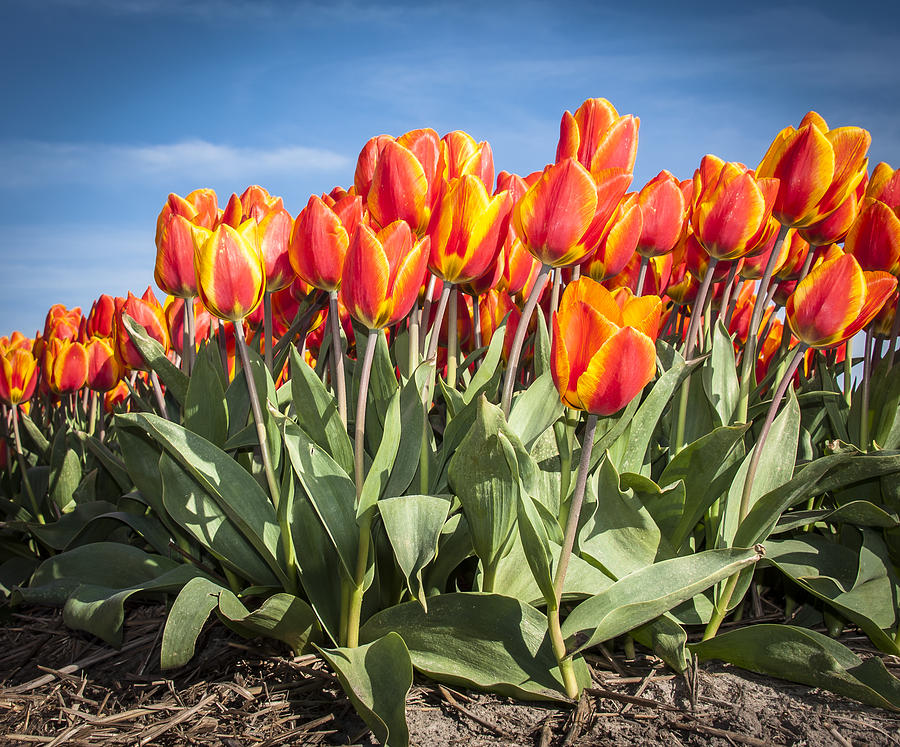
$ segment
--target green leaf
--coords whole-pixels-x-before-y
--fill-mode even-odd
[[[524,700],[567,701],[547,631],[547,618],[533,607],[506,596],[468,592],[443,594],[430,598],[427,615],[417,602],[401,604],[382,611],[370,618],[360,630],[361,641],[373,641],[392,631],[399,633],[408,647],[413,666],[427,676],[440,682],[485,690]],[[575,659],[576,671],[580,684],[589,685],[589,674],[583,660]]]
[[[530,450],[541,434],[562,416],[564,410],[550,372],[538,377],[525,391],[518,394],[513,403],[509,419],[509,426],[520,438],[526,449]]]
[[[204,577],[197,577],[188,582],[180,591],[167,616],[161,643],[160,664],[162,669],[178,668],[187,664],[194,657],[196,641],[209,616],[218,604],[218,592],[225,590],[221,585]]]
[[[121,459],[117,456],[103,443],[96,438],[78,430],[75,434],[81,442],[101,463],[122,491],[126,491],[130,489],[133,483]]]
[[[748,508],[752,509],[756,502],[767,493],[780,487],[791,480],[793,474],[800,428],[800,410],[793,390],[789,390],[787,401],[775,419],[765,442],[762,446],[762,452],[751,490]],[[734,546],[734,541],[740,519],[740,506],[747,472],[753,456],[752,450],[743,461],[733,481],[726,500],[723,518],[719,528],[721,546]]]
[[[859,500],[847,503],[835,509],[826,509],[810,511],[800,511],[792,512],[781,517],[772,533],[783,533],[819,522],[823,522],[836,525],[847,524],[863,527],[876,527],[886,529],[897,528],[900,524],[900,520],[896,514],[888,513],[882,508],[868,501]]]
[[[500,326],[496,329],[492,337],[486,353],[462,396],[463,402],[468,404],[478,399],[481,394],[491,394],[499,383],[500,369],[499,365],[502,358],[503,344],[506,332],[506,319],[504,319]]]
[[[534,501],[527,493],[521,491],[519,495],[518,510],[518,525],[521,544],[528,564],[535,581],[543,596],[545,602],[548,606],[555,601],[555,594],[553,582],[553,559],[550,549],[551,543],[545,527]]]
[[[231,590],[223,589],[219,592],[217,613],[227,626],[248,637],[261,636],[282,641],[287,644],[295,653],[300,654],[307,648],[310,642],[321,640],[320,629],[315,614],[309,604],[298,597],[284,592],[277,593],[265,599],[257,609],[250,611]]]
[[[335,672],[344,690],[357,712],[371,729],[376,739],[386,747],[407,747],[409,736],[405,713],[405,700],[412,683],[412,666],[409,652],[402,638],[395,633],[389,633],[356,648],[317,649]]]
[[[28,530],[38,538],[42,543],[55,550],[65,550],[79,536],[91,520],[108,512],[115,511],[116,506],[106,501],[93,501],[76,505],[71,512],[63,515],[56,521],[45,524],[34,522],[27,525]]]
[[[73,494],[82,479],[81,464],[77,453],[68,446],[66,428],[60,428],[55,434],[52,444],[50,458],[50,498],[60,511],[64,513],[70,510],[74,506]]]
[[[229,569],[259,585],[280,585],[282,579],[277,576],[251,543],[229,519],[217,502],[188,471],[166,452],[159,459],[159,470],[163,483],[163,503],[169,516]]]
[[[50,443],[38,427],[26,413],[20,411],[19,417],[25,432],[33,442],[36,449],[39,455],[45,458],[49,453]]]
[[[722,580],[755,563],[761,556],[753,549],[726,549],[704,551],[693,555],[661,561],[623,577],[605,590],[581,603],[571,612],[562,625],[562,634],[567,639],[567,649],[575,653],[622,634],[650,621]]]
[[[383,434],[380,444],[363,483],[356,509],[357,520],[373,508],[386,487],[397,455],[401,439],[400,390],[396,389],[391,398],[386,411],[383,426]],[[356,477],[361,480],[361,475]]]
[[[534,316],[536,323],[534,364],[536,378],[540,378],[551,371],[551,346],[548,325],[541,308],[537,305]]]
[[[743,455],[742,451],[734,449],[750,426],[744,425],[719,427],[682,449],[664,469],[658,483],[664,486],[672,484],[680,480],[684,482],[684,503],[670,502],[652,512],[663,533],[677,549],[681,547],[705,512],[722,493],[722,481],[716,478],[729,471],[732,464]]]
[[[630,424],[628,432],[627,449],[624,457],[617,466],[620,472],[631,472],[643,474],[645,467],[649,466],[646,457],[657,424],[671,398],[681,383],[693,370],[697,364],[688,365],[677,355],[672,365],[660,376],[640,406]]]
[[[433,374],[434,365],[432,361],[418,365],[411,378],[400,389],[400,429],[398,450],[387,484],[382,493],[383,497],[394,497],[403,495],[409,487],[419,466],[423,432],[425,425],[426,415],[422,397],[422,393],[427,382]]]
[[[355,512],[356,490],[353,482],[344,470],[320,447],[311,441],[299,426],[288,419],[284,423],[284,440],[293,469],[320,519],[338,553],[347,578],[354,578],[359,532]]]
[[[428,610],[423,579],[423,569],[435,558],[442,529],[445,525],[450,507],[450,496],[407,495],[380,500],[378,509],[396,560],[403,573],[411,596],[422,604],[423,609]]]
[[[254,478],[227,454],[204,438],[178,425],[154,415],[140,413],[117,416],[117,424],[141,429],[159,443],[186,471],[212,499],[227,519],[227,523],[244,536],[282,583],[287,583],[284,568],[284,550],[280,540],[280,531],[272,504],[266,494]],[[167,510],[172,510],[172,505],[166,504]]]
[[[318,446],[325,450],[342,468],[348,474],[353,473],[353,445],[339,416],[336,399],[315,374],[313,370],[300,356],[296,348],[291,347],[291,389],[294,405],[294,415],[298,424]]]
[[[189,381],[187,376],[167,358],[165,349],[156,340],[146,333],[146,329],[125,313],[122,317],[123,323],[132,341],[149,366],[159,377],[166,388],[166,392],[174,397],[178,404],[183,406],[186,398]]]
[[[184,402],[183,423],[185,427],[221,447],[226,441],[228,433],[228,415],[225,398],[225,384],[223,380],[217,347],[206,340],[201,346],[189,382]]]
[[[701,370],[702,385],[720,427],[730,425],[739,397],[739,384],[733,343],[731,337],[720,319],[713,328],[711,356],[704,364]]]
[[[704,659],[719,659],[754,672],[829,690],[877,707],[900,711],[900,681],[890,675],[879,658],[873,657],[864,661],[846,647],[826,636],[811,630],[787,625],[762,624],[743,627],[718,635],[712,639],[691,645],[690,649]]]

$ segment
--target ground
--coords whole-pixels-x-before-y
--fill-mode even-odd
[[[58,611],[30,607],[12,611],[0,631],[0,745],[255,745],[373,745],[373,738],[322,661],[313,656],[295,656],[273,642],[245,640],[212,623],[201,638],[197,656],[182,670],[160,671],[158,657],[165,609],[148,605],[128,611],[124,646],[118,651],[88,634],[67,630]],[[669,745],[900,745],[900,714],[874,708],[822,691],[756,675],[720,663],[703,663],[686,676],[674,674],[652,657],[639,654],[632,662],[599,648],[589,659],[595,683],[575,709],[514,701],[501,697],[443,687],[425,679],[417,679],[406,702],[411,745],[510,746]],[[862,656],[875,654],[864,637],[851,633],[841,640]],[[898,657],[882,657],[895,676],[900,670]]]

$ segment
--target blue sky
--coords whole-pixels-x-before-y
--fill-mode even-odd
[[[227,0],[1,0],[0,57],[5,73],[0,80],[0,201],[0,335],[19,329],[32,335],[54,301],[87,309],[99,293],[141,292],[152,280],[155,220],[167,194],[210,185],[225,199],[255,182],[284,197],[286,207],[296,215],[311,194],[350,184],[358,152],[369,136],[431,126],[440,133],[459,128],[491,143],[497,168],[527,174],[554,159],[560,115],[593,95],[609,98],[619,110],[642,118],[634,187],[666,168],[686,179],[707,152],[756,165],[775,133],[815,108],[834,126],[857,123],[872,132],[871,165],[882,159],[900,166],[900,107],[896,93],[900,16],[896,3],[754,3],[725,10],[722,3],[644,1],[631,10],[600,2],[465,2],[376,4],[353,0],[327,3]]]

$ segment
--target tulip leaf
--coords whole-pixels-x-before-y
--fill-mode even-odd
[[[128,491],[133,484],[121,459],[110,450],[108,446],[96,438],[78,430],[75,435],[97,459],[113,479],[122,491]]]
[[[423,578],[423,570],[434,558],[437,553],[439,540],[450,508],[450,496],[405,495],[386,499],[379,502],[379,512],[395,558],[403,574],[411,596],[422,604],[427,612],[427,603]]]
[[[400,393],[400,431],[397,455],[386,486],[382,494],[384,498],[403,495],[409,487],[419,467],[423,433],[426,420],[426,413],[421,394],[433,373],[434,364],[429,361],[418,366],[411,377],[402,387]]]
[[[230,525],[246,539],[280,580],[286,582],[284,567],[284,550],[280,540],[280,531],[272,504],[263,490],[254,478],[226,453],[202,437],[178,425],[154,415],[140,413],[117,416],[118,424],[141,429],[157,441],[166,451],[198,484],[203,494],[212,498]],[[170,510],[172,505],[167,500],[165,509]]]
[[[887,671],[878,656],[863,660],[849,649],[827,636],[808,629],[787,625],[761,624],[743,627],[718,635],[711,639],[690,645],[690,649],[703,659],[719,659],[751,671],[821,688],[853,698],[867,704],[896,711],[900,709],[900,682]]]
[[[629,472],[644,474],[648,468],[647,455],[654,432],[666,406],[679,386],[690,374],[697,364],[688,365],[680,356],[676,355],[672,364],[658,379],[642,403],[628,426],[627,449],[623,457],[616,465],[620,473]]]
[[[739,399],[739,385],[733,340],[720,319],[715,325],[712,332],[712,344],[711,355],[704,364],[700,371],[703,388],[719,426],[726,426],[730,424]]]
[[[443,594],[430,598],[427,614],[417,602],[400,604],[378,612],[363,625],[360,631],[360,641],[372,641],[392,631],[399,633],[408,648],[413,667],[427,676],[440,682],[489,691],[524,700],[567,701],[547,631],[547,618],[533,607],[506,596],[473,592]],[[582,659],[574,661],[579,685],[589,686],[590,675]]]
[[[343,469],[322,448],[315,444],[297,424],[288,419],[283,422],[285,444],[293,469],[338,553],[347,578],[354,578],[359,530],[356,521],[356,491],[354,483]]]
[[[19,417],[25,432],[33,442],[38,454],[46,459],[50,448],[50,443],[38,427],[26,413],[20,411]]]
[[[500,370],[499,365],[502,358],[504,338],[507,330],[506,317],[501,325],[495,330],[488,346],[487,351],[462,396],[463,402],[468,404],[476,400],[482,394],[492,396],[499,384],[500,378]]]
[[[363,483],[356,509],[356,515],[358,520],[367,512],[373,508],[386,487],[397,455],[402,434],[401,429],[400,404],[400,390],[396,389],[388,404],[383,423],[383,434],[380,444]],[[357,480],[362,479],[362,475],[357,475]]]
[[[762,556],[754,549],[722,549],[704,551],[693,555],[661,561],[645,567],[621,578],[605,590],[581,603],[571,612],[562,625],[562,634],[567,640],[567,649],[576,653],[596,644],[627,632],[658,617],[679,604],[688,600],[718,582],[755,563]]]
[[[628,633],[638,642],[651,650],[658,656],[670,667],[680,673],[684,672],[689,664],[687,648],[687,633],[671,614],[664,614],[645,624],[634,629]]]
[[[122,314],[122,321],[131,340],[149,366],[159,377],[166,388],[166,392],[174,397],[178,404],[183,406],[186,398],[189,380],[185,374],[167,358],[165,348],[155,339],[147,333],[144,327],[127,314]]]
[[[526,390],[518,394],[513,402],[509,419],[509,426],[521,439],[526,449],[530,450],[540,435],[559,419],[564,410],[551,374],[547,372],[538,377]]]
[[[763,448],[751,489],[748,506],[750,510],[761,497],[790,481],[793,475],[800,429],[800,410],[792,388],[781,411],[775,419],[764,443],[758,442],[755,448]],[[726,546],[733,546],[740,519],[740,507],[746,477],[753,454],[752,449],[738,469],[727,496],[719,529],[720,541]]]
[[[548,325],[541,308],[537,305],[534,315],[536,326],[534,347],[535,345],[534,357],[535,377],[539,378],[551,372],[551,346]],[[556,272],[561,272],[561,270],[556,270]]]
[[[436,558],[430,564],[426,569],[424,586],[427,596],[445,593],[448,588],[448,581],[464,560],[473,555],[473,548],[466,518],[460,511],[451,515],[444,525],[440,533]]]
[[[519,535],[524,555],[531,570],[532,575],[547,605],[555,604],[555,594],[553,580],[553,559],[550,549],[550,540],[535,503],[527,493],[520,491],[518,506],[518,521]]]
[[[68,446],[67,429],[59,428],[53,439],[50,452],[50,463],[49,492],[50,498],[60,512],[64,513],[70,510],[74,506],[73,495],[82,479],[81,464],[77,453]]]
[[[184,402],[183,423],[185,427],[220,447],[225,443],[228,433],[228,414],[225,399],[225,386],[221,373],[221,363],[218,359],[218,352],[214,345],[207,341],[202,344],[192,371]]]
[[[409,739],[405,710],[406,697],[412,684],[413,672],[409,651],[400,635],[390,632],[357,648],[317,649],[337,675],[344,691],[358,713],[370,728],[377,741],[385,747],[407,747]]]
[[[228,627],[247,637],[261,636],[283,641],[297,654],[304,652],[312,641],[321,641],[321,631],[314,612],[307,602],[296,596],[282,592],[274,594],[265,599],[257,609],[250,611],[232,591],[223,588],[218,595],[218,614]]]
[[[182,667],[194,657],[196,641],[209,616],[218,605],[218,592],[226,590],[220,584],[204,577],[197,577],[188,582],[181,590],[172,605],[167,616],[161,642],[160,661],[161,670]]]
[[[680,480],[684,482],[684,502],[680,505],[671,501],[651,512],[664,534],[676,548],[681,548],[705,512],[720,495],[724,494],[734,475],[733,465],[744,456],[743,449],[738,446],[749,425],[719,427],[687,446],[675,455],[663,471],[658,484],[665,486]]]
[[[305,360],[301,358],[296,348],[291,347],[291,389],[294,406],[294,416],[298,424],[318,446],[327,451],[332,458],[350,475],[353,470],[353,446],[346,429],[341,422],[335,397],[331,394]]]
[[[847,524],[863,527],[874,527],[888,529],[893,529],[900,526],[900,519],[897,514],[889,513],[882,508],[868,501],[861,500],[848,502],[834,509],[823,509],[819,510],[790,512],[780,518],[772,534],[781,534],[819,522],[823,522],[836,525]]]

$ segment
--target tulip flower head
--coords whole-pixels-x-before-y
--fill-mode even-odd
[[[588,277],[583,277],[566,286],[558,311],[553,318],[554,335],[551,350],[551,372],[562,401],[568,406],[599,415],[610,415],[620,410],[639,394],[656,373],[656,354],[654,342],[657,335],[662,303],[656,296],[635,297],[625,290],[614,294]]]
[[[633,171],[638,141],[639,119],[631,115],[620,116],[614,106],[607,99],[594,98],[585,100],[573,115],[567,111],[563,115],[560,126],[560,135],[556,156],[557,163],[568,158],[575,158],[594,175],[610,169],[621,169],[628,172]]]
[[[668,253],[673,249],[682,232],[687,204],[679,182],[674,175],[664,170],[655,177],[642,188],[637,199],[642,215],[642,230],[635,250],[642,256],[653,257]]]
[[[900,276],[900,170],[894,170],[885,163],[878,163],[865,195],[860,212],[847,233],[844,250],[853,255],[865,270],[881,270]]]
[[[74,393],[85,385],[88,372],[88,356],[84,346],[80,343],[56,338],[50,340],[44,355],[43,367],[45,379],[51,391],[57,395]]]
[[[349,245],[349,234],[339,215],[318,196],[312,194],[306,206],[297,216],[290,235],[289,252],[290,261],[296,274],[309,284],[322,290],[335,291],[340,287],[344,259]]]
[[[30,350],[21,348],[13,348],[5,354],[0,355],[0,401],[8,405],[14,406],[27,401],[32,397],[37,383],[38,373],[38,364]]]
[[[846,341],[861,330],[877,315],[897,286],[897,279],[888,273],[879,271],[864,271],[852,255],[845,254],[815,266],[803,280],[798,283],[793,293],[787,300],[785,309],[788,322],[795,336],[808,346],[816,348],[829,348]]]
[[[167,350],[170,346],[167,326],[164,311],[148,287],[143,297],[136,297],[129,291],[128,297],[117,301],[115,332],[117,356],[127,368],[135,370],[147,370],[147,365],[143,357],[134,345],[122,320],[124,315],[130,316],[144,328],[146,332]]]

